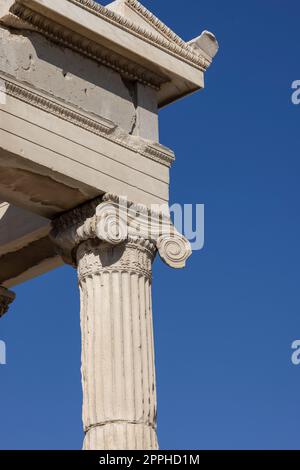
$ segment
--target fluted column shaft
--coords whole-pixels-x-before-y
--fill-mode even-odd
[[[151,297],[151,266],[156,247],[146,241],[126,242],[116,246],[112,246],[104,242],[90,240],[81,244],[77,252],[78,274],[81,298],[82,364],[83,399],[83,419],[85,435],[84,449],[102,449],[106,450],[121,449],[157,449],[156,424],[156,394]]]

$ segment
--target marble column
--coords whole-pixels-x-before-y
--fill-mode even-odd
[[[15,293],[1,286],[0,287],[0,319],[8,310],[10,305],[14,300],[16,296],[15,297]]]
[[[169,219],[151,211],[143,206],[133,204],[112,195],[106,195],[103,199],[94,201],[62,216],[53,223],[52,238],[64,260],[77,267],[81,302],[83,417],[85,435],[83,448],[87,450],[153,450],[158,448],[156,429],[156,394],[151,285],[152,263],[158,250],[164,261],[174,267],[182,267],[190,253],[189,243],[174,228]]]

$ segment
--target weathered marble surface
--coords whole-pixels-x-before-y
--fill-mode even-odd
[[[133,134],[153,140],[157,140],[157,129],[150,135],[146,129],[143,136],[135,128],[137,117],[137,106],[143,105],[150,109],[146,109],[158,126],[157,115],[157,104],[156,93],[152,90],[153,97],[149,95],[150,99],[143,101],[143,97],[138,101],[138,93],[134,84],[122,78],[117,72],[75,52],[67,48],[51,43],[48,39],[33,31],[24,31],[18,34],[5,28],[0,28],[0,72],[14,78],[19,82],[27,84],[52,96],[74,105],[85,111],[107,119],[113,122],[129,134]]]
[[[207,32],[189,42],[184,41],[136,0],[118,0],[104,7],[90,0],[0,0],[0,86],[6,90],[5,103],[0,103],[0,198],[18,207],[49,219],[108,192],[126,195],[130,199],[147,205],[169,203],[169,170],[174,160],[174,153],[159,143],[158,116],[159,108],[203,87],[203,76],[217,50],[217,43],[213,35]],[[30,224],[24,224],[29,228],[25,237],[28,245],[22,255],[26,261],[24,265],[24,276],[16,276],[7,266],[15,263],[16,257],[9,246],[8,258],[3,259],[2,281],[8,285],[28,279],[33,275],[56,265],[58,258],[48,263],[51,249],[46,238],[37,240],[35,230],[30,233]],[[1,218],[0,231],[6,219]],[[31,255],[33,270],[29,267]],[[10,220],[9,230],[14,230]],[[41,256],[34,255],[34,251],[39,252]]]
[[[6,312],[15,295],[6,289],[65,262],[77,268],[81,300],[82,360],[84,449],[157,449],[156,420],[156,391],[151,292],[152,263],[157,253],[172,268],[182,268],[191,254],[190,244],[172,225],[168,212],[169,192],[170,170],[175,158],[173,152],[159,143],[158,112],[160,108],[204,87],[204,75],[218,49],[218,44],[213,34],[206,31],[188,43],[182,39],[136,0],[116,0],[106,7],[89,0],[0,0],[0,199],[0,219],[0,316]],[[139,222],[132,213],[141,211]],[[154,212],[153,203],[160,208]]]

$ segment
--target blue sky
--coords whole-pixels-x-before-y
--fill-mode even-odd
[[[171,176],[171,202],[204,203],[206,210],[206,248],[193,254],[186,270],[173,271],[157,259],[154,268],[154,310],[158,398],[158,432],[161,449],[300,449],[299,408],[300,368],[291,363],[291,343],[300,337],[300,214],[299,210],[300,192],[299,175],[300,107],[291,103],[291,83],[300,78],[299,63],[300,41],[300,3],[295,0],[236,1],[232,0],[144,0],[144,4],[186,40],[191,39],[207,28],[215,33],[220,43],[220,51],[206,77],[206,89],[161,111],[160,118],[161,142],[175,150],[177,157]],[[0,338],[7,343],[8,364],[0,367],[0,449],[79,449],[82,443],[80,361],[79,302],[75,272],[66,266],[16,288],[17,299],[9,314],[1,320]]]

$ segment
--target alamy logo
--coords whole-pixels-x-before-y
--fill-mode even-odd
[[[175,251],[180,250],[180,244],[187,246],[187,242],[192,251],[196,251],[201,250],[204,246],[204,204],[186,204],[182,205],[178,204],[174,204],[170,206],[167,204],[153,204],[147,207],[139,204],[135,204],[131,202],[125,197],[117,197],[117,202],[114,196],[109,194],[97,208],[96,213],[96,232],[99,239],[107,241],[113,244],[117,244],[129,237],[138,237],[155,241],[159,246],[163,239],[167,241],[169,248],[174,252],[174,256],[181,255]]]
[[[295,340],[292,344],[292,346],[291,346],[294,351],[292,354],[291,359],[293,364],[297,366],[300,365],[300,340]]]
[[[291,96],[292,103],[295,105],[299,105],[300,103],[300,80],[296,80],[292,82],[291,88],[296,91],[294,91]]]
[[[4,341],[0,340],[0,365],[5,365],[6,363],[6,345]]]

